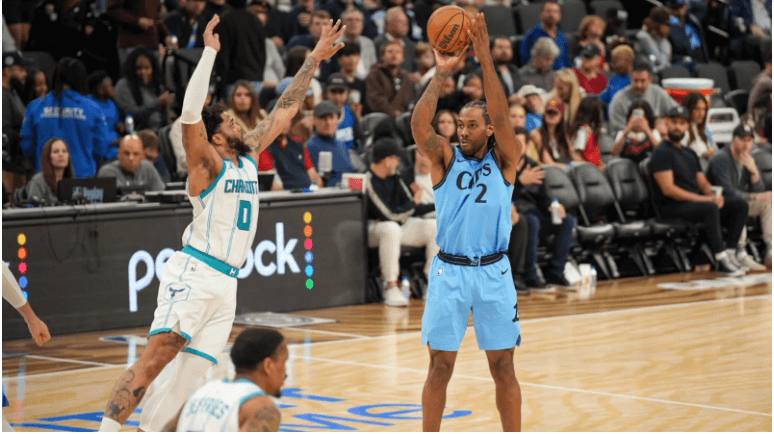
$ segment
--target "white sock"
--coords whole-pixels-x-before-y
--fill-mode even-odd
[[[728,259],[728,255],[726,251],[722,251],[720,252],[715,254],[715,258],[717,261],[721,261],[727,259]]]
[[[741,245],[737,247],[736,252],[736,256],[738,259],[742,259],[747,256],[747,253],[744,245]]]
[[[100,425],[99,432],[118,432],[121,428],[121,424],[118,422],[105,416],[103,416],[102,420]]]

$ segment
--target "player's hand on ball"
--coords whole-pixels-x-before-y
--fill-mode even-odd
[[[330,20],[323,28],[322,34],[315,48],[311,54],[316,60],[321,61],[330,58],[337,53],[340,49],[344,47],[344,43],[340,42],[336,45],[336,41],[340,39],[344,33],[346,26],[341,26],[341,20],[338,20],[334,25],[332,20]]]
[[[217,53],[221,47],[219,37],[220,36],[214,33],[214,28],[219,24],[220,20],[219,16],[216,13],[207,25],[205,30],[203,34],[203,41],[205,46],[213,48]]]
[[[488,55],[490,51],[489,46],[490,42],[489,35],[483,13],[478,13],[471,16],[472,28],[468,32],[468,37],[472,40],[476,56],[480,58],[481,55]]]
[[[443,53],[434,48],[433,49],[436,61],[436,72],[440,74],[449,74],[453,72],[455,68],[466,55],[466,51],[462,50],[460,52],[449,54]]]

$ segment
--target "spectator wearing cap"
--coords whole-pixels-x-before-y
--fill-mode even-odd
[[[52,92],[28,104],[22,128],[21,148],[29,157],[34,158],[36,169],[40,170],[42,148],[51,137],[59,137],[69,145],[71,157],[76,177],[90,177],[96,173],[98,160],[101,156],[109,160],[116,157],[117,151],[107,138],[109,134],[102,110],[92,101],[84,95],[88,92],[86,69],[82,61],[72,58],[63,58],[58,62],[54,72]]]
[[[553,90],[554,78],[553,66],[556,58],[562,53],[552,38],[547,37],[537,39],[531,50],[531,60],[519,69],[520,76],[524,84],[531,84],[540,88],[547,92]]]
[[[520,102],[521,100],[517,93],[523,84],[518,68],[512,63],[513,55],[513,48],[511,42],[508,38],[504,37],[495,37],[492,42],[491,53],[493,62],[495,66],[497,73],[506,95],[510,103]]]
[[[735,255],[730,255],[727,248],[734,254],[748,215],[749,205],[744,199],[719,196],[714,196],[710,182],[700,168],[699,159],[693,151],[683,146],[682,141],[690,126],[690,114],[684,106],[675,106],[666,113],[667,137],[653,152],[650,162],[650,171],[657,186],[654,190],[656,203],[663,217],[680,219],[695,223],[703,223],[710,248],[715,258],[715,271],[734,277],[744,276],[745,271],[737,265]],[[721,229],[723,225],[727,231],[724,239]]]
[[[306,143],[312,160],[319,173],[326,178],[326,186],[335,186],[341,181],[344,173],[351,173],[355,171],[348,151],[344,143],[336,138],[336,133],[338,126],[340,110],[332,101],[323,101],[315,106],[313,122],[315,133]],[[327,174],[320,165],[320,155],[323,151],[330,153],[332,166]]]
[[[610,65],[614,74],[610,79],[606,88],[600,95],[600,99],[609,107],[613,98],[619,91],[631,84],[631,74],[635,57],[634,51],[630,46],[622,44],[614,48],[611,53],[611,58]]]
[[[751,155],[751,151],[754,145],[754,130],[747,125],[741,124],[734,129],[731,146],[725,146],[711,158],[707,172],[707,179],[713,185],[722,187],[724,199],[742,199],[748,203],[750,216],[756,216],[761,218],[761,227],[766,248],[766,262],[770,264],[771,258],[771,239],[772,225],[771,214],[772,210],[771,191],[767,191],[755,162]],[[756,271],[761,271],[765,268],[753,260],[745,251],[746,231],[744,231],[736,248],[736,259],[742,265]]]
[[[364,22],[372,23],[370,18],[365,18],[363,12],[355,8],[349,8],[341,14],[342,21],[346,28],[341,40],[347,45],[357,46],[358,58],[354,72],[355,77],[361,80],[365,80],[374,64],[378,62],[377,52],[373,41],[369,38],[363,35],[364,27]],[[348,48],[346,46],[339,52],[339,56],[343,56],[344,51]],[[349,72],[344,74],[349,76]],[[353,50],[353,48],[348,49]]]
[[[287,124],[283,131],[267,149],[269,161],[271,165],[276,171],[282,182],[282,186],[285,190],[302,189],[308,188],[312,183],[316,183],[320,187],[324,187],[324,182],[316,170],[309,151],[307,147],[290,136],[291,124]]]
[[[20,147],[21,133],[25,112],[25,106],[19,94],[19,90],[22,89],[27,75],[21,56],[16,51],[3,53],[2,86],[2,134],[8,140],[7,151],[4,143],[2,167],[3,175],[3,183],[8,191],[12,191],[25,184],[27,172],[30,168],[30,164]]]
[[[648,57],[652,67],[653,71],[658,72],[668,66],[672,63],[672,47],[668,37],[671,31],[669,11],[665,8],[661,7],[656,7],[651,10],[649,15],[644,21],[643,29],[638,32],[636,36],[642,49],[641,53]]]
[[[706,62],[711,58],[708,54],[702,27],[696,18],[688,12],[689,4],[689,0],[666,0],[665,5],[669,11],[670,15],[669,23],[670,27],[670,32],[668,37],[672,48],[672,56],[671,63],[676,64],[681,63],[689,67],[695,65],[696,62]]]
[[[524,99],[524,106],[527,111],[525,124],[524,127],[530,132],[541,126],[543,119],[544,102],[543,98],[546,92],[543,89],[531,84],[528,84],[523,86],[518,92],[519,96]]]
[[[107,138],[111,143],[120,137],[125,131],[125,127],[122,121],[121,114],[114,100],[115,92],[112,79],[103,69],[92,73],[88,77],[88,84],[90,94],[88,98],[92,100],[102,111],[107,125],[108,134]]]
[[[265,65],[267,61],[266,46],[267,33],[260,19],[248,9],[246,0],[227,0],[231,9],[222,15],[217,31],[220,41],[221,48],[216,59],[215,67],[216,75],[220,81],[220,95],[225,96],[229,86],[240,80],[248,80],[258,92],[263,87]]]
[[[369,199],[367,211],[368,219],[368,244],[370,248],[379,247],[379,258],[385,290],[384,297],[385,304],[393,306],[407,306],[409,301],[399,288],[399,263],[401,246],[425,247],[426,257],[424,271],[427,278],[433,258],[438,252],[439,248],[435,241],[437,231],[435,219],[425,219],[420,216],[434,210],[434,205],[421,205],[423,189],[417,189],[412,193],[397,173],[401,160],[400,156],[401,148],[393,138],[381,138],[374,143],[372,149],[372,162],[366,176],[366,191]]]
[[[382,46],[382,61],[373,67],[366,80],[368,106],[372,112],[381,112],[396,117],[408,110],[409,103],[414,100],[414,87],[410,80],[408,72],[400,67],[404,63],[405,51],[400,41],[389,41]]]
[[[137,135],[127,135],[122,138],[119,145],[118,159],[110,162],[102,166],[97,173],[97,177],[112,177],[116,178],[117,188],[135,186],[146,191],[162,191],[166,188],[163,180],[152,163],[146,160],[144,152],[142,139]]]
[[[653,78],[649,63],[637,62],[634,66],[631,75],[632,84],[618,92],[612,100],[609,109],[609,129],[612,135],[624,129],[628,121],[627,114],[630,106],[636,101],[643,100],[647,101],[653,110],[655,118],[664,117],[668,110],[676,106],[676,101],[660,86],[652,83]]]
[[[582,49],[580,54],[581,62],[580,68],[572,67],[578,79],[579,86],[585,90],[587,94],[596,96],[602,93],[608,85],[608,78],[601,72],[602,66],[602,54],[599,46],[590,42]]]
[[[366,83],[364,79],[367,75],[367,73],[361,77],[358,73],[361,62],[361,47],[359,43],[355,43],[345,42],[345,46],[339,51],[337,59],[340,69],[340,73],[344,78],[349,89],[349,99],[351,106],[359,117],[368,112],[364,106],[366,100]]]
[[[345,77],[339,73],[330,75],[326,84],[325,99],[334,103],[340,111],[339,113],[338,126],[336,133],[336,138],[344,143],[348,150],[352,149],[359,150],[357,143],[361,141],[359,137],[359,123],[358,114],[348,105],[349,93],[349,88]]]
[[[525,34],[520,46],[520,53],[521,61],[525,64],[530,61],[532,55],[531,50],[533,46],[540,38],[547,37],[551,39],[559,49],[559,53],[556,57],[553,66],[554,70],[569,68],[573,66],[568,54],[568,48],[566,36],[558,27],[562,19],[562,14],[561,7],[558,1],[554,0],[548,0],[543,3],[541,14],[541,22],[536,25]]]
[[[530,134],[530,141],[536,146],[541,164],[552,164],[563,167],[572,162],[572,152],[568,141],[567,128],[566,124],[563,119],[566,110],[565,105],[560,98],[554,96],[549,99],[545,105],[543,121],[540,128],[533,130]]]

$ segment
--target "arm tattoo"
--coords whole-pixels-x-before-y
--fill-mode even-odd
[[[277,114],[278,110],[292,109],[295,105],[296,111],[305,98],[313,75],[319,62],[315,57],[308,55],[304,63],[287,88],[279,98],[272,112],[254,129],[245,135],[245,143],[255,151],[259,151],[267,134],[278,121],[284,124],[292,119],[296,112],[288,114],[281,119],[277,119]]]
[[[435,149],[439,144],[435,133],[432,129],[431,122],[436,112],[441,87],[443,83],[450,75],[436,73],[433,77],[427,88],[420,99],[417,103],[414,112],[414,116],[416,116],[416,123],[423,125],[423,128],[430,129],[430,135],[425,145],[429,149]]]
[[[275,406],[271,405],[271,406],[264,407],[255,412],[247,423],[246,431],[253,432],[264,432],[273,431],[275,426],[279,428],[280,418],[280,412]]]

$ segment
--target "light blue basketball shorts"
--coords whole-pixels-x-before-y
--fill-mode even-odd
[[[499,350],[513,348],[521,343],[520,324],[516,293],[508,257],[504,255],[499,261],[488,265],[476,266],[454,265],[441,260],[436,256],[433,260],[429,280],[427,299],[422,322],[422,343],[435,350],[450,351],[458,351],[466,331],[470,312],[472,311],[474,326],[479,348],[483,350]]]

